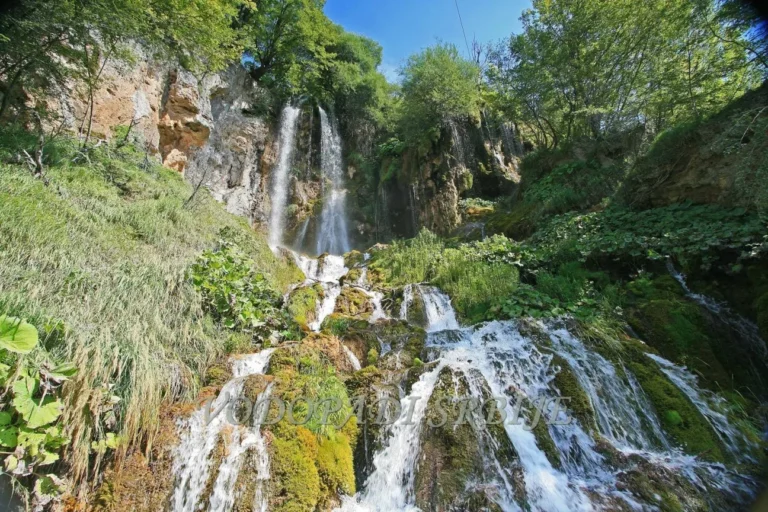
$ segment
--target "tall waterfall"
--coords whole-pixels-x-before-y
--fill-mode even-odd
[[[348,252],[351,248],[349,237],[346,213],[346,192],[344,184],[344,177],[341,140],[335,120],[327,114],[325,110],[320,107],[321,127],[321,164],[323,176],[323,206],[320,221],[317,243],[317,254],[327,253],[338,255]]]
[[[285,227],[285,212],[287,204],[289,177],[293,161],[293,156],[300,109],[287,105],[282,112],[280,124],[278,160],[272,178],[271,203],[271,210],[269,226],[269,245],[274,248],[282,243]]]

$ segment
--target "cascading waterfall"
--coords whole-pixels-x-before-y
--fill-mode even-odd
[[[374,455],[373,471],[356,497],[345,497],[340,510],[346,512],[415,511],[414,480],[419,462],[420,438],[427,406],[441,370],[448,367],[469,382],[469,395],[482,400],[484,386],[495,396],[509,397],[506,418],[519,416],[524,419],[530,415],[532,405],[538,397],[556,398],[560,392],[552,385],[556,369],[552,365],[552,351],[567,362],[595,410],[598,432],[620,453],[640,455],[652,465],[685,476],[697,489],[721,492],[741,501],[754,492],[753,482],[725,469],[722,465],[706,463],[672,448],[649,401],[630,372],[622,366],[622,379],[613,365],[556,322],[536,325],[551,343],[545,347],[521,333],[515,321],[498,321],[468,328],[459,328],[449,298],[433,287],[410,285],[405,288],[400,317],[405,319],[417,293],[422,298],[427,319],[428,342],[435,366],[421,376],[405,399],[402,414],[390,429],[382,449]],[[561,463],[559,468],[554,467],[525,421],[520,424],[504,424],[505,432],[517,452],[523,472],[527,507],[535,511],[610,510],[617,509],[656,510],[656,506],[638,500],[621,481],[623,471],[612,466],[597,448],[595,440],[574,417],[568,424],[549,424],[547,428],[555,444]],[[725,418],[716,416],[690,374],[666,361],[652,356],[673,382],[683,390],[718,429],[737,435]],[[492,453],[485,453],[486,481],[467,484],[495,487],[494,499],[501,510],[520,510],[525,507],[516,501],[515,489]],[[522,409],[514,410],[515,398],[524,397]],[[478,444],[484,444],[482,432],[478,431]],[[410,412],[412,421],[408,423],[404,420]]]
[[[176,480],[171,506],[172,512],[196,512],[202,510],[209,512],[226,512],[232,509],[235,497],[234,488],[247,451],[254,449],[257,455],[257,480],[260,484],[257,490],[253,510],[261,511],[267,509],[261,487],[269,478],[269,459],[265,442],[258,427],[247,425],[236,425],[228,432],[228,412],[215,413],[232,404],[234,400],[242,395],[245,380],[248,376],[264,374],[274,350],[270,349],[233,360],[232,365],[233,378],[225,384],[219,395],[208,408],[204,407],[179,424],[181,440],[174,454],[173,472]],[[218,443],[223,441],[226,430],[229,434],[226,449],[227,455],[217,470],[213,491],[207,504],[200,503],[211,475],[212,454]],[[269,395],[269,386],[263,395]],[[210,410],[210,422],[208,416]]]
[[[341,140],[336,123],[323,109],[319,108],[321,120],[321,166],[324,179],[323,186],[324,199],[320,222],[317,244],[317,254],[326,253],[340,255],[350,251],[351,247],[349,236],[346,213],[346,193],[344,181]]]
[[[269,225],[269,245],[274,249],[282,243],[285,229],[285,212],[287,204],[289,177],[293,160],[293,156],[300,109],[287,105],[283,110],[280,123],[279,146],[278,160],[272,178],[271,201],[271,209]]]
[[[701,294],[695,293],[689,288],[685,276],[675,268],[671,261],[667,260],[667,269],[671,276],[675,278],[684,290],[687,296],[708,310],[721,321],[731,327],[747,343],[754,352],[763,362],[768,364],[768,346],[761,336],[757,325],[740,315],[732,311],[722,304],[712,298]]]
[[[683,367],[678,366],[667,360],[654,354],[646,354],[658,364],[661,371],[680,389],[707,420],[730,453],[739,460],[746,461],[754,460],[749,454],[754,448],[734,426],[729,422],[725,408],[726,403],[724,399],[707,390],[698,388],[696,376]]]

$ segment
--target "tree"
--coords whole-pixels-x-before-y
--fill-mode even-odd
[[[403,78],[402,85],[402,98],[400,126],[406,138],[414,140],[421,137],[427,132],[435,133],[452,119],[463,118],[479,118],[481,96],[478,85],[480,75],[479,68],[474,63],[462,58],[455,46],[448,44],[438,44],[412,56],[400,71]]]
[[[286,77],[294,63],[300,59],[302,53],[312,48],[312,37],[320,34],[315,30],[312,21],[327,19],[322,12],[324,0],[260,0],[256,9],[244,9],[241,14],[240,23],[247,39],[245,47],[246,61],[252,77],[257,83],[266,79],[268,85],[275,83]]]
[[[534,0],[533,7],[522,15],[523,32],[491,52],[491,63],[487,75],[490,83],[508,102],[507,110],[515,112],[534,134],[540,145],[556,146],[562,141],[585,136],[595,138],[641,125],[656,133],[681,120],[695,119],[715,110],[756,84],[757,75],[742,43],[746,42],[743,23],[738,30],[718,20],[719,5],[712,0],[650,0],[643,2],[628,0]]]
[[[21,0],[0,19],[0,80],[3,92],[0,119],[6,114],[9,106],[22,91],[32,96],[42,96],[71,79],[84,83],[90,99],[99,82],[100,72],[110,58],[128,58],[130,44],[142,44],[149,52],[166,59],[173,58],[189,69],[199,72],[217,71],[236,59],[242,52],[242,40],[233,23],[240,9],[252,7],[250,0],[127,0],[119,2],[108,0]]]

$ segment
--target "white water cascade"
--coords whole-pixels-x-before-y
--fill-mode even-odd
[[[324,181],[323,186],[324,200],[320,221],[317,243],[317,254],[326,253],[340,255],[351,250],[346,213],[346,190],[344,184],[344,176],[341,140],[335,120],[328,115],[325,110],[319,107],[321,122],[321,164]]]
[[[667,269],[671,276],[675,278],[684,290],[688,298],[693,300],[708,310],[713,314],[721,321],[731,327],[735,332],[739,333],[741,339],[750,345],[750,348],[759,359],[768,365],[768,344],[761,337],[758,326],[754,323],[733,311],[726,306],[707,296],[693,292],[688,285],[685,276],[675,268],[671,261],[667,260]]]
[[[729,452],[739,460],[744,461],[754,460],[750,454],[755,447],[728,421],[725,400],[710,391],[698,388],[697,377],[684,367],[678,366],[663,358],[652,354],[646,354],[658,364],[661,370],[688,398],[699,411],[704,416]]]
[[[277,164],[274,169],[271,192],[271,209],[269,225],[269,245],[274,249],[282,243],[285,229],[285,211],[287,206],[289,177],[293,160],[293,156],[300,109],[292,106],[288,105],[283,110],[281,117],[279,139],[278,138],[279,150]]]
[[[219,395],[210,405],[210,409],[203,407],[187,419],[180,421],[179,426],[181,440],[174,454],[173,474],[177,476],[171,506],[172,512],[196,512],[202,510],[209,512],[227,512],[232,509],[235,498],[234,489],[247,452],[255,449],[258,486],[252,510],[262,512],[267,509],[262,487],[269,478],[269,460],[266,443],[257,425],[230,425],[227,410],[234,400],[242,395],[245,380],[248,376],[264,374],[274,350],[270,349],[232,360],[233,379],[225,384]],[[200,503],[212,473],[211,463],[214,448],[226,439],[225,456],[217,470],[213,491],[207,504]],[[269,386],[262,396],[268,396],[270,390]]]
[[[483,481],[466,482],[470,486],[495,490],[489,493],[501,510],[566,511],[589,510],[658,510],[658,503],[648,502],[627,490],[624,470],[613,466],[588,431],[590,427],[573,418],[566,424],[548,424],[547,428],[556,448],[560,463],[557,468],[544,451],[540,438],[528,426],[533,405],[540,398],[556,398],[561,394],[554,385],[555,374],[562,370],[553,365],[552,351],[565,361],[588,397],[594,411],[597,431],[616,453],[640,457],[660,470],[682,475],[698,490],[724,494],[735,500],[743,500],[754,492],[754,483],[727,470],[722,465],[703,462],[672,447],[650,402],[629,370],[618,363],[620,369],[591,349],[559,323],[537,324],[537,329],[550,341],[545,345],[521,331],[515,321],[497,321],[474,327],[460,328],[448,297],[435,288],[421,285],[410,285],[405,290],[399,317],[406,319],[417,294],[423,300],[433,367],[419,378],[403,401],[403,412],[387,433],[382,449],[373,456],[373,471],[365,482],[357,482],[360,490],[355,497],[343,497],[341,512],[416,512],[414,484],[419,465],[420,442],[427,405],[441,370],[448,368],[465,379],[472,398],[483,398],[485,388],[494,396],[509,398],[505,416],[523,418],[520,423],[505,422],[504,431],[517,452],[524,479],[525,503],[519,503],[519,495],[504,466],[496,460],[493,451],[485,453]],[[694,401],[707,394],[697,388],[695,380],[680,377],[681,368],[666,366],[654,357],[677,385]],[[719,428],[737,435],[725,418],[716,417],[713,409],[705,409],[706,400],[701,398],[699,408],[717,429],[717,421],[725,421]],[[488,445],[487,434],[477,431],[479,445]]]

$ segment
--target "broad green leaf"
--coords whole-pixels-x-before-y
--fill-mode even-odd
[[[7,448],[15,448],[18,444],[18,429],[14,426],[8,426],[4,427],[0,427],[0,445]]]
[[[6,412],[0,412],[0,426],[5,426],[10,424],[12,420],[12,416],[10,413]]]
[[[38,381],[30,377],[22,377],[14,383],[13,389],[14,393],[12,404],[26,422],[29,429],[33,429],[50,424],[57,420],[61,414],[63,409],[63,405],[59,400],[49,396],[42,400],[33,398],[38,385]]]
[[[34,349],[38,342],[38,333],[36,328],[25,321],[14,317],[4,315],[0,317],[0,347],[9,351],[17,353],[28,353]]]

